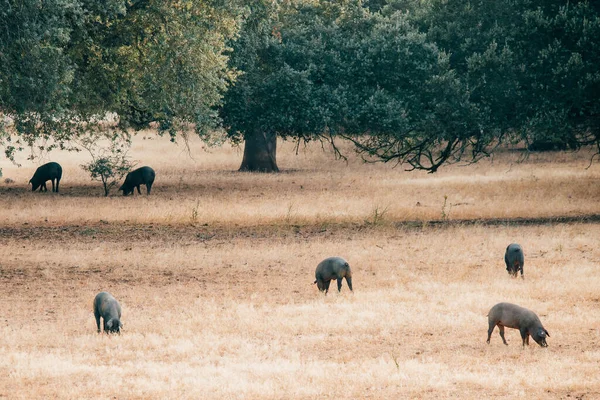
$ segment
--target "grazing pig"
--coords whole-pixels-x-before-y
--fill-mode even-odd
[[[123,191],[123,195],[126,196],[131,193],[132,195],[136,187],[139,195],[141,194],[140,187],[141,184],[145,184],[147,189],[147,195],[150,195],[151,187],[155,178],[155,172],[151,167],[145,166],[128,173],[123,184],[119,189]]]
[[[523,342],[523,346],[529,345],[529,335],[542,347],[547,347],[546,336],[550,336],[548,332],[542,325],[537,315],[532,311],[514,304],[508,303],[498,303],[489,310],[488,317],[489,325],[487,342],[489,345],[491,335],[496,325],[499,327],[499,332],[504,344],[508,345],[504,336],[504,327],[519,329]]]
[[[520,245],[515,243],[511,243],[507,248],[505,254],[505,258],[506,268],[510,276],[516,277],[519,270],[523,279],[524,254],[522,249]]]
[[[315,274],[316,279],[314,283],[316,283],[319,290],[323,291],[327,294],[330,285],[330,281],[337,278],[338,291],[341,291],[342,283],[342,279],[345,278],[349,288],[352,292],[352,273],[349,264],[342,257],[330,257],[319,263],[316,269]]]
[[[29,182],[32,186],[32,191],[35,191],[39,186],[41,191],[47,191],[46,182],[51,179],[52,185],[52,192],[59,192],[59,183],[62,176],[62,167],[58,163],[54,162],[50,162],[43,165],[38,168]],[[56,179],[56,185],[54,184]]]
[[[101,333],[100,324],[100,317],[103,317],[103,328],[105,333],[119,333],[123,325],[120,321],[121,315],[121,307],[117,300],[108,292],[102,292],[97,294],[94,300],[93,307],[98,331],[96,332]]]

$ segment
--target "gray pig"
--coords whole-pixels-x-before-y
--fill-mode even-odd
[[[319,263],[316,269],[315,274],[316,279],[314,283],[316,283],[319,290],[324,291],[326,295],[330,285],[330,281],[337,278],[338,291],[341,291],[342,283],[342,279],[345,278],[349,288],[352,292],[352,273],[349,264],[342,257],[330,257]]]
[[[496,325],[499,327],[499,333],[505,345],[508,345],[504,336],[504,327],[519,329],[523,342],[523,346],[529,345],[529,335],[542,347],[547,347],[546,336],[550,336],[548,332],[541,323],[537,315],[532,311],[514,304],[508,303],[498,303],[489,310],[488,317],[489,325],[487,342],[489,345],[491,335]]]
[[[51,179],[52,185],[52,192],[59,192],[59,183],[62,176],[62,167],[58,163],[54,162],[50,162],[37,168],[33,176],[29,182],[32,186],[32,191],[35,191],[39,186],[41,191],[47,191],[46,182]],[[56,185],[54,184],[56,179]]]
[[[515,243],[511,243],[507,248],[505,254],[505,262],[508,273],[514,277],[516,277],[519,270],[523,279],[524,254],[522,249],[520,245]]]
[[[126,196],[131,193],[132,195],[134,192],[134,188],[137,188],[138,194],[141,194],[140,187],[141,184],[145,184],[147,189],[147,195],[150,195],[151,187],[155,178],[155,172],[151,167],[145,166],[128,173],[123,184],[119,189],[119,191],[123,191],[123,195]]]
[[[103,328],[105,333],[119,333],[123,325],[120,321],[121,315],[121,308],[119,303],[109,292],[101,292],[94,298],[93,308],[97,326],[97,332],[101,333],[100,324],[100,317],[103,317]]]

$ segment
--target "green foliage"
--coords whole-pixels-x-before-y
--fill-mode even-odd
[[[514,139],[528,142],[543,141],[556,144],[560,147],[576,147],[583,145],[600,143],[599,103],[596,99],[600,89],[600,77],[597,66],[600,61],[600,9],[593,3],[585,1],[572,2],[524,0],[469,2],[435,0],[430,3],[429,11],[420,13],[417,23],[431,41],[450,54],[450,66],[469,89],[469,101],[482,112],[481,126],[500,141],[513,135]]]
[[[294,0],[288,1],[252,0],[241,5],[233,0],[110,0],[103,2],[87,0],[0,0],[0,115],[0,142],[8,159],[25,146],[37,146],[41,150],[69,148],[89,135],[103,136],[107,130],[120,136],[156,123],[160,133],[168,133],[173,139],[191,127],[204,139],[223,121],[229,138],[236,143],[251,137],[279,137],[301,140],[350,138],[366,160],[391,161],[434,172],[444,164],[461,161],[473,162],[489,154],[497,146],[506,142],[547,143],[554,147],[596,146],[600,151],[600,8],[596,2],[583,1],[501,0],[478,1],[440,0]]]
[[[105,125],[107,113],[116,116],[113,130],[122,132],[146,128],[152,122],[157,123],[160,132],[168,132],[174,141],[178,132],[193,126],[200,136],[220,124],[215,109],[228,85],[235,77],[235,72],[227,67],[226,42],[237,33],[238,6],[227,0],[152,0],[142,1],[110,0],[103,2],[87,0],[4,0],[0,11],[0,112],[14,121],[13,127],[0,126],[0,142],[9,158],[25,146],[32,146],[42,138],[45,148],[63,147],[72,148],[69,141],[88,135],[96,126]]]
[[[527,99],[533,102],[526,109],[531,117],[528,121],[529,125],[530,138],[541,138],[566,143],[575,140],[577,144],[594,144],[600,147],[600,103],[597,98],[600,91],[600,72],[598,68],[600,61],[600,14],[588,2],[576,2],[559,6],[555,13],[544,12],[540,9],[528,11],[525,15],[526,22],[524,35],[531,36],[535,35],[541,39],[526,44],[529,64],[521,79],[526,90]]]
[[[600,122],[597,95],[600,91],[598,76],[600,25],[598,8],[585,1],[567,3],[525,0],[463,2],[455,0],[433,0],[428,2],[390,1],[381,12],[391,19],[402,9],[417,11],[403,13],[410,24],[426,35],[426,42],[435,45],[448,64],[439,72],[434,71],[421,87],[430,97],[410,96],[434,112],[414,114],[431,122],[429,126],[418,122],[412,125],[416,130],[407,135],[370,133],[359,142],[359,148],[377,159],[407,162],[413,167],[434,172],[442,164],[461,160],[472,162],[494,150],[499,144],[523,140],[527,143],[547,143],[556,148],[577,148],[582,145],[595,144],[600,152]]]
[[[360,1],[287,3],[276,9],[263,2],[255,21],[250,14],[243,28],[238,42],[234,44],[233,65],[244,73],[227,95],[223,111],[225,124],[231,137],[239,141],[245,135],[263,131],[285,137],[307,140],[326,136],[332,140],[337,135],[349,137],[366,155],[382,159],[407,161],[414,168],[423,168],[435,171],[442,163],[477,141],[471,138],[479,133],[475,110],[466,101],[465,88],[449,67],[448,57],[415,28],[405,13],[399,11],[386,15],[368,12]]]
[[[466,2],[455,0],[324,1],[320,2],[298,1],[278,3],[256,0],[249,7],[239,40],[233,44],[232,65],[244,74],[226,95],[223,116],[229,136],[236,141],[259,132],[298,140],[342,136],[352,139],[366,159],[407,163],[411,169],[422,169],[434,172],[442,165],[458,161],[473,162],[486,156],[500,144],[519,141],[532,142],[540,138],[566,143],[572,148],[595,143],[600,151],[599,84],[599,51],[600,23],[597,5],[584,1],[569,2],[532,0],[501,0]]]
[[[276,32],[277,3],[266,0],[253,0],[247,5],[239,37],[231,43],[232,51],[229,59],[231,67],[241,72],[234,86],[227,91],[221,113],[231,139],[235,142],[241,142],[245,133],[251,134],[261,130],[268,131],[272,129],[271,121],[263,115],[268,112],[271,105],[268,98],[268,94],[263,85],[268,85],[272,74],[276,74],[281,67],[280,63],[275,53],[279,42],[279,38]]]

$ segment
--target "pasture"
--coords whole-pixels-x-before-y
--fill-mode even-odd
[[[20,169],[1,158],[0,219],[0,398],[130,398],[241,398],[264,399],[305,398],[573,398],[600,398],[600,331],[600,164],[589,166],[590,152],[531,154],[526,160],[520,152],[504,152],[473,165],[446,167],[432,175],[383,164],[364,164],[351,153],[348,162],[336,160],[315,143],[294,153],[293,144],[282,142],[277,154],[282,173],[265,175],[236,172],[243,150],[228,145],[205,152],[201,142],[190,141],[192,158],[184,149],[148,132],[136,136],[131,157],[156,169],[156,180],[150,195],[123,197],[115,190],[105,199],[99,182],[91,182],[79,165],[86,161],[85,154],[56,152],[34,164],[22,156]],[[550,334],[547,349],[532,344],[522,349],[519,331],[506,329],[508,346],[503,345],[496,329],[487,345],[487,311],[500,301],[512,302],[535,311]],[[344,257],[352,266],[354,294],[344,286],[323,296],[313,284],[315,267],[323,258],[336,255]],[[110,291],[122,304],[124,329],[120,336],[97,335],[92,308],[93,297],[102,290]],[[32,193],[26,184],[38,165],[57,160],[64,167],[60,193]],[[507,244],[518,241],[525,251],[525,280],[509,278],[502,258]]]

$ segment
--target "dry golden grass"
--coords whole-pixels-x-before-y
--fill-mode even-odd
[[[6,161],[0,161],[5,176],[17,182],[11,185],[1,184],[0,206],[6,213],[5,224],[42,223],[63,225],[97,221],[164,224],[190,223],[195,209],[197,223],[215,225],[265,225],[280,224],[361,223],[382,212],[386,221],[427,220],[440,219],[446,195],[445,213],[450,219],[544,217],[562,214],[571,216],[600,213],[599,195],[600,163],[585,170],[590,161],[587,152],[532,155],[527,162],[519,163],[522,153],[504,154],[468,167],[452,166],[434,174],[419,172],[404,172],[402,168],[383,164],[364,164],[354,156],[348,163],[334,159],[315,144],[295,155],[290,143],[279,150],[279,162],[284,174],[252,174],[235,172],[241,160],[241,149],[226,147],[207,153],[201,150],[201,142],[191,141],[193,160],[188,156],[183,148],[170,144],[166,137],[152,140],[136,140],[131,156],[142,165],[150,165],[156,170],[155,195],[148,198],[122,198],[114,189],[111,197],[105,199],[99,182],[92,182],[79,165],[86,161],[85,154],[52,153],[51,157],[42,161],[57,160],[63,165],[63,178],[60,196],[32,196],[26,185],[37,167],[21,159],[22,167],[18,169]]]
[[[286,172],[275,175],[236,173],[242,151],[229,147],[202,153],[198,142],[191,143],[195,161],[164,139],[136,140],[132,155],[143,165],[151,165],[158,173],[152,196],[103,197],[98,183],[91,183],[77,166],[86,160],[80,155],[58,153],[51,158],[63,164],[64,176],[60,194],[29,192],[26,185],[35,167],[25,161],[20,169],[0,161],[4,174],[17,182],[0,186],[0,398],[262,398],[462,398],[600,398],[600,336],[599,223],[517,225],[509,223],[497,225],[395,226],[397,222],[441,219],[443,211],[451,219],[574,216],[600,214],[599,164],[587,169],[588,153],[537,154],[520,163],[518,154],[507,153],[473,166],[446,168],[437,174],[407,173],[384,164],[366,165],[353,158],[346,164],[312,146],[295,156],[289,143],[279,150],[279,164]],[[503,345],[496,330],[487,346],[487,311],[500,300],[513,302],[536,311],[551,335],[547,350],[534,345],[523,349],[517,330],[507,330],[508,347]],[[323,297],[312,283],[317,262],[332,254],[345,257],[353,267],[355,294],[346,288]],[[97,335],[90,303],[100,290],[110,290],[123,304],[124,333],[119,336]],[[509,242],[520,242],[526,251],[525,280],[508,278],[503,261],[503,251]],[[442,210],[445,194],[449,204]]]

